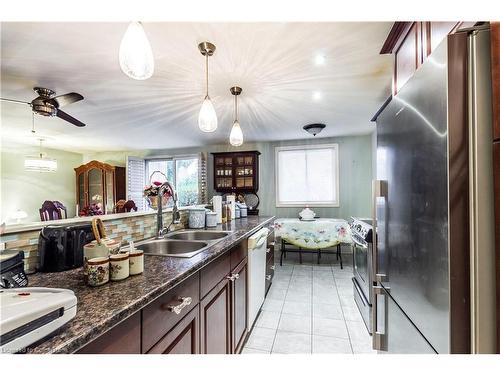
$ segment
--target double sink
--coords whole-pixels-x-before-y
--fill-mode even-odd
[[[231,232],[223,231],[191,230],[182,230],[167,234],[164,238],[148,240],[137,245],[136,248],[142,250],[145,255],[153,255],[189,258],[203,251],[210,246],[219,241],[227,237]]]

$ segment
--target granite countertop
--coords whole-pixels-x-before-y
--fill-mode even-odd
[[[227,251],[236,243],[267,224],[271,223],[275,217],[250,216],[249,217],[235,220],[230,223],[218,225],[214,230],[233,231],[230,235],[198,254],[190,258],[178,258],[162,256],[145,256],[143,274],[132,276],[124,280],[116,282],[111,282],[99,287],[91,287],[86,285],[83,280],[82,268],[58,273],[38,273],[29,276],[29,287],[40,287],[63,288],[73,290],[78,300],[76,316],[69,322],[47,338],[27,349],[27,353],[73,353],[97,337],[136,312],[161,295],[181,282],[211,261]]]

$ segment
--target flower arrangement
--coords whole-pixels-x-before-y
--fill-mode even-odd
[[[157,209],[159,188],[163,183],[158,181],[153,181],[152,183],[146,186],[143,191],[143,195],[145,196],[149,203],[150,207]],[[172,195],[170,188],[165,189],[162,197],[162,205],[165,206]]]
[[[91,203],[91,204],[82,208],[79,213],[79,216],[90,216],[103,215],[102,207],[100,203]]]

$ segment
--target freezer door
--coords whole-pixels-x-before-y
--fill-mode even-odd
[[[448,216],[447,71],[447,44],[446,39],[402,88],[377,119],[377,178],[386,184],[386,196],[378,199],[376,203],[377,216],[377,263],[385,275],[380,281],[383,286],[390,289],[393,300],[436,350],[441,353],[449,353],[449,317]],[[399,330],[399,314],[389,313],[388,328],[393,345],[388,346],[390,350],[401,344],[397,351],[411,351],[415,348],[411,342],[419,339],[408,336],[410,330]]]

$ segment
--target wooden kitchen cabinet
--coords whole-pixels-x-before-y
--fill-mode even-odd
[[[114,166],[94,160],[86,164],[80,166],[74,169],[76,174],[76,199],[80,210],[92,203],[97,203],[101,205],[103,213],[112,213],[117,200],[126,199],[125,168]]]
[[[432,52],[444,39],[447,35],[455,32],[461,29],[474,26],[475,22],[417,22],[395,22],[388,35],[379,54],[393,54],[394,60],[392,95],[396,94]]]
[[[105,333],[89,343],[75,353],[79,354],[141,354],[141,313],[137,312]]]
[[[146,353],[150,354],[199,354],[199,306],[196,306],[171,330],[157,343]]]
[[[241,350],[247,333],[248,303],[247,305],[248,295],[248,267],[247,258],[245,258],[238,266],[233,269],[230,276],[234,279],[230,280],[231,298],[231,353],[239,353]]]
[[[258,179],[259,157],[260,151],[247,151],[245,152],[235,152],[213,153],[214,161],[214,190],[217,192],[227,193],[232,192],[257,192],[259,183]]]
[[[230,309],[231,298],[230,283],[229,279],[225,277],[204,297],[200,303],[200,328],[201,354],[231,354],[231,336],[230,332],[231,328]]]

